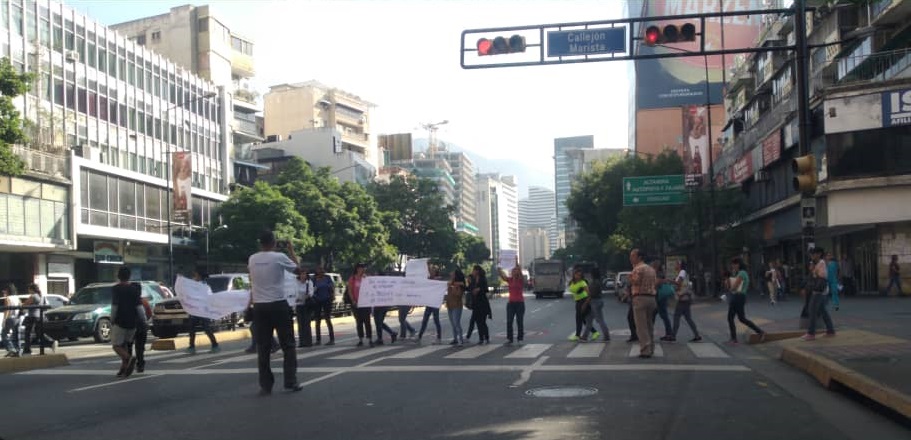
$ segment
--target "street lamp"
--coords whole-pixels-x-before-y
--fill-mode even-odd
[[[167,224],[168,246],[168,279],[172,284],[174,280],[174,269],[172,227],[172,204],[171,193],[172,189],[171,174],[171,151],[172,139],[170,139],[170,112],[185,105],[199,100],[212,98],[216,96],[217,92],[208,92],[189,101],[181,101],[165,110],[165,120],[168,124],[168,129],[167,133],[168,137],[166,157],[167,179],[166,177],[167,199]]]

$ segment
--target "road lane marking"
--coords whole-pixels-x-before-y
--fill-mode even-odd
[[[116,385],[147,379],[157,377],[163,375],[160,373],[155,374],[151,374],[124,379],[119,379],[115,381],[106,383],[89,386],[68,390],[69,393],[78,392],[101,388]],[[108,374],[110,373],[108,370]]]
[[[171,358],[182,356],[188,356],[187,352],[175,352],[173,353],[163,353],[151,355],[148,355],[144,357],[146,361],[158,361]],[[110,364],[118,364],[123,361],[119,360],[109,361],[106,363]]]
[[[504,357],[507,358],[537,358],[552,346],[554,344],[526,344]]]
[[[501,347],[500,346],[487,344],[488,345],[476,345],[472,347],[464,349],[445,357],[448,359],[475,359],[483,355],[491,352]]]
[[[569,358],[599,358],[606,345],[605,343],[587,343],[579,344],[566,356]]]
[[[442,350],[451,348],[449,346],[441,345],[433,345],[414,349],[399,353],[393,354],[387,358],[394,359],[414,359]]]
[[[548,356],[542,356],[536,360],[533,364],[522,370],[518,379],[514,383],[510,385],[510,388],[516,388],[522,386],[530,380],[531,375],[535,368],[542,366],[549,358]]]
[[[349,353],[328,358],[335,360],[353,360],[360,359],[377,354],[399,349],[402,346],[382,346],[380,347],[366,348]]]
[[[730,358],[729,355],[714,343],[706,343],[687,343],[687,346],[697,358]]]
[[[371,364],[387,359],[387,357],[381,357],[353,367],[299,367],[297,371],[302,374],[359,373],[396,373],[419,372],[520,372],[531,367],[528,365],[443,365],[403,366],[399,365],[375,366]],[[751,372],[751,368],[741,365],[662,364],[652,363],[637,363],[633,364],[594,364],[590,365],[552,364],[535,366],[532,372],[569,372],[632,371],[733,372]],[[257,368],[247,368],[230,369],[189,369],[159,370],[154,374],[92,386],[97,387],[129,382],[154,376],[235,375],[254,375],[258,372]],[[111,370],[72,370],[47,369],[13,373],[19,375],[49,376],[53,375],[70,376],[110,376]]]
[[[641,351],[639,344],[633,344],[630,348],[629,355],[627,356],[631,358],[639,356]],[[654,347],[653,357],[664,357],[664,353],[663,349],[661,345],[656,343]]]

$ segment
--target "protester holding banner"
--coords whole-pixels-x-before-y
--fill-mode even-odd
[[[307,270],[298,270],[298,289],[295,308],[298,327],[298,348],[312,347],[311,316],[314,302],[313,295],[313,284],[308,275]]]
[[[211,320],[206,318],[190,315],[189,324],[189,345],[187,349],[188,354],[196,354],[195,343],[197,326],[200,326],[210,341],[211,352],[216,353],[221,351],[211,326]],[[194,281],[200,282],[206,284],[209,276],[205,268],[198,267],[194,272],[192,277]]]
[[[447,308],[448,315],[453,331],[453,338],[450,345],[464,345],[464,340],[461,325],[461,319],[463,307],[463,299],[465,291],[465,276],[461,269],[456,268],[453,273],[449,282],[445,301]]]
[[[439,317],[440,306],[435,307],[427,305],[425,309],[421,327],[418,334],[417,341],[419,344],[427,326],[429,320],[432,316],[437,333],[436,334],[436,341],[433,342],[433,345],[441,345],[442,329]],[[438,278],[439,273],[436,268],[428,278],[433,279]]]
[[[259,374],[260,395],[271,395],[274,378],[270,365],[270,344],[273,332],[277,332],[280,344],[283,351],[283,376],[285,389],[291,391],[300,391],[304,387],[296,379],[297,361],[290,307],[284,293],[285,279],[285,272],[292,272],[299,269],[292,242],[286,244],[288,255],[275,251],[276,243],[274,234],[270,231],[266,231],[258,238],[262,250],[249,258],[248,266],[251,285],[250,300],[253,305],[253,316],[256,327],[255,334],[257,345],[257,362]]]
[[[486,319],[492,319],[492,313],[488,297],[488,286],[486,273],[480,265],[475,265],[472,272],[470,285],[469,287],[472,297],[473,306],[471,318],[477,327],[479,336],[479,344],[489,344],[489,331]]]
[[[321,321],[325,319],[328,331],[329,341],[326,345],[334,345],[334,331],[331,319],[332,307],[335,293],[335,287],[330,277],[325,274],[324,267],[317,267],[315,277],[313,281],[313,288],[315,303],[315,309],[314,314],[316,334],[316,345],[321,345]]]
[[[371,313],[371,307],[359,307],[358,303],[361,284],[365,276],[365,264],[359,262],[355,267],[355,273],[349,278],[346,293],[350,299],[351,305],[354,310],[357,334],[359,339],[357,346],[360,347],[364,345],[364,340],[365,332],[369,344],[372,348],[375,345],[372,338]]]

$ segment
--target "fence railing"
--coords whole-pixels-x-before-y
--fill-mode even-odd
[[[811,77],[811,89],[813,93],[820,93],[829,87],[873,83],[887,81],[896,77],[901,73],[911,67],[911,47],[897,50],[881,52],[867,55],[850,56],[833,60],[833,66],[822,69]]]
[[[38,150],[31,149],[21,145],[11,145],[11,151],[25,161],[26,170],[60,178],[70,178],[69,156],[50,153]]]

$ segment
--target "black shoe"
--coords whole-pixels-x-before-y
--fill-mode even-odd
[[[122,365],[116,375],[117,378],[123,378],[126,370],[126,366],[124,365]]]
[[[391,344],[395,344],[395,343],[397,340],[397,336],[396,334],[392,334],[391,337]]]
[[[297,383],[296,384],[289,386],[285,386],[285,390],[291,392],[298,392],[303,390],[304,386],[303,384]]]
[[[143,373],[144,371],[144,362],[137,362],[136,369],[136,373]]]
[[[361,341],[360,341],[355,345],[358,347],[362,347],[364,344],[362,339]]]
[[[372,339],[368,341],[369,343],[369,347],[371,347],[371,349],[375,345],[373,340]],[[382,342],[379,343],[382,344]]]
[[[377,345],[384,345],[384,343],[382,339],[378,339],[375,343]]]
[[[131,357],[129,361],[125,371],[124,372],[124,377],[128,377],[133,373],[136,366],[137,361],[135,357]]]
[[[652,355],[646,354],[639,354],[638,358],[647,359],[652,357]]]
[[[322,344],[320,340],[318,339],[317,339],[314,345],[317,345],[318,346]]]
[[[704,339],[700,336],[697,336],[690,340],[690,342],[700,342]]]
[[[332,346],[335,345],[335,344],[334,340],[331,340],[324,345],[328,346]]]
[[[640,340],[637,338],[630,338],[626,341],[629,343],[637,342]]]
[[[457,345],[458,343],[458,341],[457,340],[453,340],[449,345]]]

